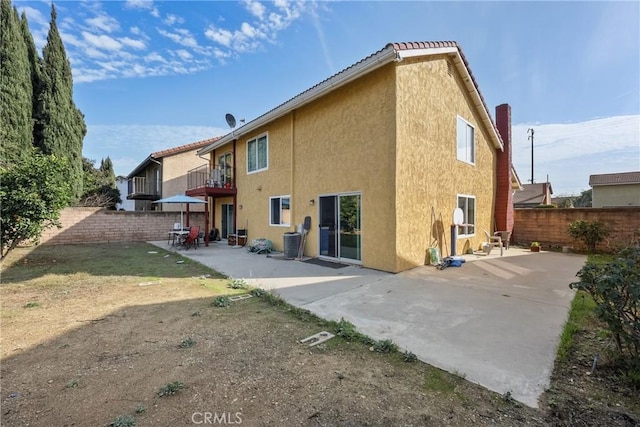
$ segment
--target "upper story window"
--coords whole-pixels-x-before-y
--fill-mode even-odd
[[[266,134],[254,139],[247,141],[247,173],[252,173],[268,169],[268,139]]]
[[[475,130],[473,126],[459,116],[457,118],[457,159],[471,164],[475,164]]]

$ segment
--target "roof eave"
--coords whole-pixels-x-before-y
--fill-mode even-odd
[[[152,161],[153,157],[154,156],[150,155],[146,158],[127,175],[126,178],[129,179],[133,177],[139,172],[145,168]]]

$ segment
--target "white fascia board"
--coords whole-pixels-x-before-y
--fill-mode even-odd
[[[442,54],[449,54],[458,53],[458,49],[455,47],[442,47],[440,48],[434,48],[414,49],[402,50],[398,51],[398,54],[402,59],[407,58],[421,56],[430,56]]]
[[[271,111],[263,115],[228,134],[210,145],[198,150],[197,155],[207,154],[215,149],[236,139],[296,109],[321,97],[335,89],[348,83],[372,71],[398,59],[397,53],[393,47],[389,46],[384,49],[337,74],[314,87],[300,94]]]

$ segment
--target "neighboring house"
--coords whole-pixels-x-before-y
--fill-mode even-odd
[[[552,205],[552,199],[551,195],[553,194],[551,183],[545,182],[546,183],[530,184],[524,184],[521,191],[516,192],[513,198],[514,208],[534,208],[543,205]]]
[[[178,204],[154,204],[151,202],[178,194],[184,194],[188,186],[187,177],[187,171],[198,166],[206,165],[207,160],[197,156],[197,150],[215,142],[218,138],[213,138],[152,153],[128,175],[128,187],[126,193],[126,200],[135,200],[135,210],[151,210],[180,211],[182,207]],[[202,211],[205,209],[200,205],[190,205],[190,209],[194,211]]]
[[[117,176],[116,181],[117,187],[120,192],[121,203],[116,204],[116,210],[132,211],[136,210],[135,209],[135,200],[127,200],[128,190],[128,178],[121,176]]]
[[[505,103],[496,109],[497,126],[493,121],[461,50],[455,42],[392,43],[355,64],[325,80],[198,151],[199,155],[210,154],[209,175],[193,170],[187,195],[208,197],[211,202],[210,222],[224,235],[238,229],[248,229],[248,239],[268,238],[276,249],[283,250],[283,232],[294,231],[307,215],[311,218],[311,229],[306,242],[305,255],[356,264],[375,269],[397,272],[425,263],[425,253],[437,238],[449,240],[444,252],[451,247],[448,235],[454,209],[460,207],[464,214],[464,224],[458,228],[457,253],[469,248],[478,249],[485,240],[483,230],[511,230],[513,223],[512,190],[520,186],[511,164],[511,137],[510,108]],[[229,176],[229,185],[221,185],[221,176]]]
[[[635,172],[617,173],[590,175],[589,184],[592,188],[592,207],[596,208],[609,207],[640,206],[640,170]]]

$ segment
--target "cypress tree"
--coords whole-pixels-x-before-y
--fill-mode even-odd
[[[23,11],[20,21],[22,35],[27,51],[27,57],[29,62],[31,81],[32,103],[32,134],[34,134],[33,144],[36,145],[35,141],[35,122],[37,107],[37,101],[40,89],[41,71],[41,62],[31,33],[30,32],[26,14]]]
[[[81,197],[83,190],[83,176],[82,147],[83,139],[86,133],[86,127],[82,113],[77,109],[73,100],[73,83],[71,69],[57,26],[55,7],[52,3],[50,26],[46,44],[43,51],[41,89],[38,97],[36,131],[36,141],[44,153],[59,155],[68,159],[69,170],[67,178],[72,190],[72,198],[75,202]]]
[[[116,179],[114,171],[112,162],[108,156],[101,161],[100,170],[102,174],[104,181],[104,185],[108,185],[109,187],[116,188]]]
[[[22,36],[17,10],[11,7],[10,0],[1,0],[0,7],[0,146],[0,161],[4,164],[12,164],[19,163],[31,153],[33,144],[32,99],[32,91],[27,49]]]

